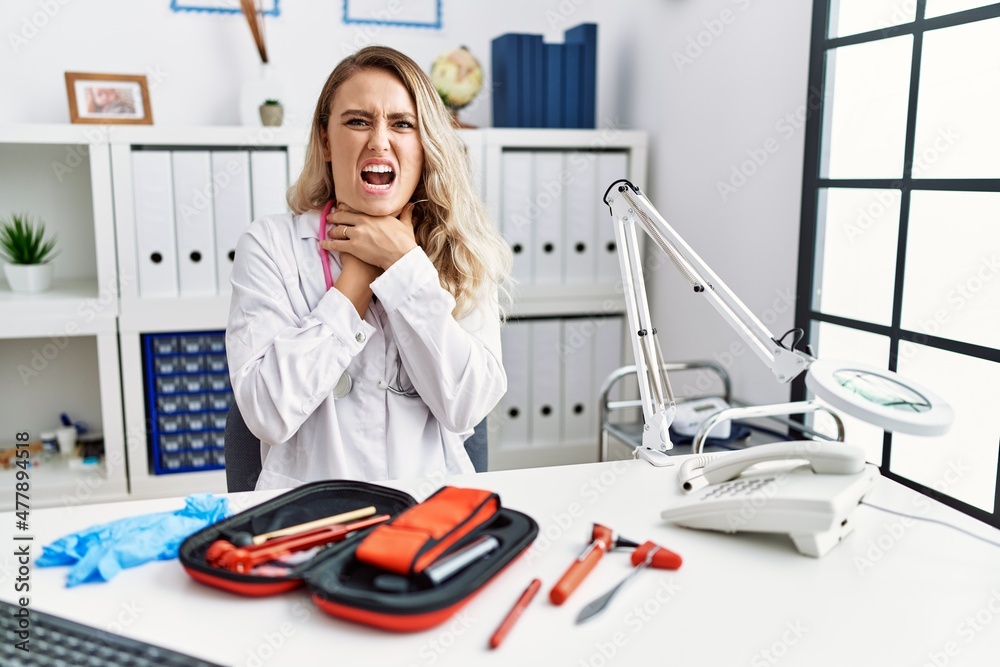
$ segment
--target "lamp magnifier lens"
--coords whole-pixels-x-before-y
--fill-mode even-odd
[[[840,386],[856,395],[880,406],[905,412],[918,413],[924,413],[931,410],[931,402],[924,396],[912,388],[885,376],[860,370],[847,368],[833,372],[834,379]]]

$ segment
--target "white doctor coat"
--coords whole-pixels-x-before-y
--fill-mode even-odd
[[[454,298],[441,287],[436,269],[419,246],[406,254],[371,284],[375,297],[362,320],[347,297],[334,289],[327,291],[319,251],[319,212],[264,217],[254,222],[239,240],[231,276],[233,290],[226,339],[230,375],[236,402],[249,429],[261,439],[262,470],[257,489],[289,488],[310,481],[339,478],[371,481],[474,471],[463,442],[506,392],[506,376],[502,365],[497,302],[488,298],[460,321],[453,318]],[[335,400],[332,391],[345,370],[354,382],[349,395]],[[419,397],[397,396],[387,385],[415,389]],[[339,253],[330,253],[334,282],[340,274]],[[396,378],[397,358],[402,359],[400,378]]]

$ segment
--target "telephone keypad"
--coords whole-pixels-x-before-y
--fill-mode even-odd
[[[700,500],[710,500],[725,497],[748,496],[759,490],[766,485],[775,481],[775,477],[761,477],[757,478],[739,479],[725,482],[718,484],[708,492],[701,496]]]

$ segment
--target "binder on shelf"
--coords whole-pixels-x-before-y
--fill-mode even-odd
[[[596,283],[596,274],[597,228],[605,224],[613,233],[613,227],[602,200],[603,192],[599,190],[596,177],[596,152],[571,152],[566,155],[566,167],[569,174],[565,189],[566,203],[565,217],[567,221],[564,230],[565,283],[575,285]]]
[[[170,151],[132,151],[132,157],[136,244],[138,275],[138,289],[140,297],[173,297],[179,294],[177,254],[174,217],[174,197],[172,181],[171,156]]]
[[[530,395],[532,407],[530,429],[532,447],[551,447],[560,444],[562,407],[563,402],[561,382],[562,378],[561,367],[564,361],[560,349],[560,341],[562,330],[561,320],[556,318],[531,320],[531,384]]]
[[[534,220],[532,216],[532,200],[533,162],[531,153],[526,151],[504,151],[502,155],[501,231],[511,248],[513,259],[512,275],[522,286],[533,284],[533,234]]]
[[[566,31],[564,44],[545,44],[542,35],[509,33],[495,37],[491,43],[491,69],[493,80],[493,124],[497,127],[549,127],[592,128],[596,126],[596,106],[597,24],[585,23]]]
[[[600,380],[596,380],[594,375],[596,326],[594,318],[563,319],[560,342],[562,358],[563,414],[563,442],[578,444],[588,441],[597,442],[597,417],[595,407],[598,397]]]
[[[217,294],[217,278],[212,188],[211,154],[207,151],[174,151],[171,155],[173,174],[174,218],[176,229],[179,296],[208,296]]]
[[[532,203],[537,209],[532,250],[534,258],[533,283],[537,285],[556,285],[563,283],[564,256],[562,244],[564,224],[564,186],[562,182],[562,176],[564,168],[564,153],[560,151],[533,152],[534,170]]]
[[[521,61],[522,71],[521,92],[522,120],[521,127],[539,128],[544,127],[545,81],[545,60],[543,39],[541,35],[521,35]]]
[[[491,43],[491,65],[493,89],[493,126],[498,127],[522,127],[520,92],[521,78],[521,59],[520,44],[522,35],[509,33],[494,38]]]
[[[599,282],[617,284],[620,280],[620,271],[618,254],[613,225],[606,219],[607,224],[598,224],[597,229],[598,246],[597,251],[597,277]],[[628,178],[628,154],[623,151],[605,151],[597,153],[597,181],[598,199],[603,199],[604,192],[610,184],[619,179]],[[607,209],[602,201],[601,205],[605,210],[605,217]]]
[[[597,23],[585,23],[565,31],[565,44],[582,44],[582,66],[580,108],[581,115],[580,120],[581,124],[576,127],[585,128],[596,128],[596,76],[597,54]]]
[[[288,164],[287,155],[284,150],[257,150],[250,153],[250,163],[252,206],[252,221],[268,215],[282,214],[289,211],[286,198],[288,186]]]
[[[494,437],[490,436],[490,447],[497,446],[504,449],[524,448],[530,443],[530,410],[529,393],[531,372],[530,365],[530,322],[512,320],[507,322],[501,332],[502,357],[507,379],[507,391],[498,404],[494,414],[498,429],[497,445],[494,445]]]
[[[564,47],[564,80],[562,90],[564,101],[564,110],[563,114],[564,120],[562,127],[567,128],[583,128],[582,112],[583,100],[582,96],[584,71],[583,62],[583,45],[568,43]]]
[[[564,128],[564,97],[563,93],[564,79],[565,45],[561,44],[544,44],[544,110],[544,114],[542,127],[549,128]]]
[[[214,201],[214,208],[216,243],[216,262],[218,278],[218,294],[225,295],[231,292],[230,275],[235,253],[236,244],[240,236],[252,220],[249,153],[245,151],[212,151],[213,183],[216,184]]]

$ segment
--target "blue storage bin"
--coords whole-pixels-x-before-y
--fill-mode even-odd
[[[207,449],[209,445],[208,433],[203,431],[200,432],[186,433],[187,446],[191,451]]]
[[[171,355],[173,356],[160,356],[155,359],[154,366],[157,375],[166,375],[178,373],[180,368],[179,363],[179,357]]]
[[[181,404],[182,403],[185,412],[203,412],[208,410],[208,403],[204,394],[198,393],[196,394],[187,394],[182,396]]]
[[[157,397],[158,412],[161,414],[172,414],[180,412],[187,409],[186,404],[182,395],[168,394]]]
[[[211,393],[207,394],[208,398],[207,400],[209,409],[215,411],[228,411],[233,401],[233,396],[231,392],[225,393]]]
[[[205,357],[199,354],[191,354],[178,357],[181,372],[189,374],[196,373],[202,373],[205,369]]]
[[[142,335],[143,366],[145,379],[147,416],[150,427],[148,438],[150,472],[157,475],[223,468],[225,464],[223,451],[226,415],[233,402],[225,353],[225,332],[151,333]]]

